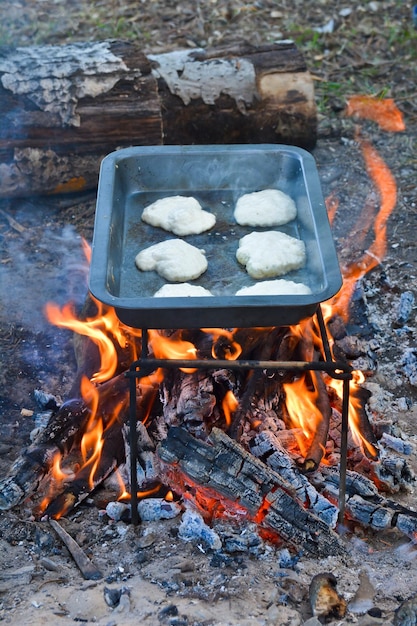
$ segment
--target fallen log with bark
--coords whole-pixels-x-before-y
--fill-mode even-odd
[[[96,189],[100,162],[103,157],[116,149],[134,145],[260,143],[285,143],[311,148],[316,142],[317,125],[313,83],[302,56],[292,41],[254,47],[243,43],[216,49],[193,49],[146,56],[133,42],[113,41],[68,44],[63,46],[35,46],[1,50],[0,59],[0,198]]]

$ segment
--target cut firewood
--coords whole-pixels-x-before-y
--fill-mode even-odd
[[[199,144],[216,143],[288,143],[312,148],[316,140],[316,109],[314,103],[314,86],[304,61],[293,42],[286,41],[262,46],[254,46],[248,43],[243,43],[206,50],[197,49],[149,56],[153,66],[153,73],[158,81],[158,89],[161,99],[164,134],[164,143],[173,144],[195,143]]]
[[[119,148],[133,145],[259,143],[285,143],[311,148],[316,142],[317,124],[313,82],[302,56],[293,43],[287,42],[258,46],[244,43],[212,50],[195,49],[147,56],[132,42],[112,41],[76,43],[60,46],[35,46],[4,50],[0,54],[0,109],[4,118],[0,128],[0,197],[71,192],[97,188],[99,165],[105,155]]]
[[[159,445],[159,453],[162,463],[162,480],[172,488],[180,489],[185,497],[192,500],[201,507],[203,515],[213,518],[216,509],[233,511],[239,508],[241,516],[246,511],[247,518],[257,522],[266,535],[274,535],[293,547],[318,557],[344,553],[344,548],[339,538],[327,524],[305,509],[299,501],[292,486],[275,472],[218,429],[213,429],[208,443],[200,442],[183,429],[172,427],[168,432],[168,437]],[[210,512],[201,503],[217,499],[217,503]]]

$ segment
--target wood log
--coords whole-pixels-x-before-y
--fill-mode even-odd
[[[105,155],[119,148],[134,145],[233,143],[287,143],[309,148],[315,145],[317,126],[313,82],[302,57],[293,43],[287,42],[257,47],[247,44],[209,50],[196,49],[147,56],[133,43],[117,41],[67,44],[63,46],[34,46],[0,51],[0,198],[93,189],[97,186],[99,165]]]
[[[328,525],[303,507],[296,495],[293,486],[217,428],[213,428],[209,439],[211,445],[197,440],[186,431],[180,428],[172,427],[168,432],[167,438],[160,444],[158,452],[162,462],[162,480],[173,489],[183,488],[184,495],[199,505],[199,491],[201,490],[203,502],[210,497],[218,500],[225,499],[224,509],[238,507],[241,515],[246,511],[248,519],[256,521],[266,534],[275,535],[297,550],[302,549],[311,556],[320,557],[344,553],[344,548],[338,537]],[[203,508],[202,514],[208,516],[213,515],[213,511],[208,511]]]
[[[316,139],[316,114],[313,83],[302,56],[291,41],[257,47],[243,43],[216,49],[183,51],[149,56],[153,66],[153,71],[158,80],[158,89],[161,99],[164,135],[164,142],[169,144],[286,143],[309,147],[314,146]]]
[[[377,486],[369,478],[348,469],[346,479],[346,519],[377,531],[395,528],[414,541],[417,531],[417,512],[407,508],[398,503],[379,494]],[[340,478],[337,468],[323,467],[321,471],[323,480],[319,486],[322,495],[331,500],[336,501]]]

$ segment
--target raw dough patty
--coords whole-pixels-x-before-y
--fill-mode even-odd
[[[216,220],[215,215],[203,210],[196,198],[177,195],[160,199],[145,208],[142,214],[141,219],[152,226],[159,227],[178,236],[185,236],[195,234],[199,234],[208,230],[214,226]]]
[[[290,221],[296,217],[297,211],[296,206],[292,198],[280,190],[274,189],[267,189],[243,195],[238,200],[235,207],[234,216],[238,224],[256,227],[268,227],[282,225]]]
[[[279,231],[266,231],[264,232],[253,232],[243,237],[239,242],[239,247],[236,253],[236,257],[239,263],[245,266],[248,273],[252,278],[257,279],[271,278],[285,274],[290,271],[298,269],[304,266],[306,261],[306,255],[304,242]]]
[[[160,276],[171,282],[184,282],[195,279],[205,272],[208,266],[206,257],[200,250],[180,239],[170,239],[151,246],[138,253],[135,259],[136,266],[139,270],[146,271],[156,270]]]
[[[302,283],[296,283],[293,281],[282,279],[275,279],[277,280],[261,281],[254,285],[242,288],[236,292],[236,296],[263,295],[279,295],[283,294],[288,295],[302,295],[311,294],[311,289]]]
[[[200,286],[187,283],[178,283],[174,284],[164,284],[156,293],[155,291],[154,297],[199,297],[212,296],[210,291]]]

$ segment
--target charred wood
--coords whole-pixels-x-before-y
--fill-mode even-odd
[[[62,527],[56,520],[50,520],[50,524],[66,547],[67,547],[82,574],[86,580],[99,580],[103,578],[102,574],[98,569],[91,561],[76,542]]]
[[[312,380],[312,382],[317,394],[316,399],[316,404],[322,418],[316,424],[313,436],[301,467],[302,470],[306,472],[316,471],[324,455],[327,442],[332,412],[329,399],[324,381],[320,372],[313,371],[308,373]]]
[[[87,403],[81,399],[75,399],[65,403],[52,414],[46,427],[39,430],[33,442],[13,463],[8,474],[0,483],[0,510],[9,510],[34,494],[51,470],[57,456],[64,461],[73,450],[79,450],[81,441],[91,417],[91,412]],[[80,502],[97,484],[101,483],[118,464],[123,462],[125,449],[121,427],[127,418],[127,410],[129,398],[128,389],[129,382],[124,375],[120,374],[109,381],[98,386],[97,391],[99,398],[97,413],[103,425],[105,458],[100,461],[100,468],[96,475],[93,487],[89,486],[87,469],[80,471],[75,480],[62,496],[60,504],[56,504],[47,514],[54,515],[63,504],[66,511]],[[144,417],[148,414],[158,392],[158,384],[149,379],[143,379],[140,385],[137,400],[137,409]],[[114,414],[120,416],[114,421]]]
[[[7,477],[0,481],[0,510],[9,510],[34,493],[43,478],[51,469],[56,455],[65,455],[80,439],[88,420],[90,413],[84,402],[80,400],[73,400],[62,405],[56,414],[52,415],[47,426],[38,432],[36,439],[16,460],[12,465]]]
[[[320,519],[306,510],[298,500],[293,487],[285,480],[221,431],[213,428],[208,444],[199,441],[181,428],[171,428],[166,439],[160,444],[158,452],[162,462],[162,480],[175,489],[181,484],[186,497],[198,500],[198,493],[200,489],[225,500],[233,507],[233,503],[247,513],[249,519],[256,521],[265,532],[274,534],[295,548],[304,550],[312,555],[321,556],[344,553],[344,549],[337,535]]]
[[[320,518],[331,528],[335,528],[337,522],[338,510],[336,506],[318,492],[314,486],[304,474],[300,473],[298,466],[291,458],[278,437],[270,432],[264,431],[255,437],[250,443],[250,450],[254,456],[262,461],[275,472],[283,478],[292,486],[299,501],[309,510]]]
[[[359,524],[377,531],[394,528],[414,540],[417,530],[417,512],[401,505],[380,495],[376,486],[371,480],[356,472],[347,470],[346,479],[346,518]],[[337,498],[339,483],[339,475],[336,468],[322,468],[320,473],[324,478],[319,486],[320,479],[318,477],[316,483],[317,487],[323,495],[333,501]]]
[[[122,423],[118,421],[111,425],[103,435],[103,443],[99,457],[96,461],[93,457],[92,462],[85,463],[71,480],[69,484],[58,494],[51,501],[42,514],[49,518],[53,518],[57,519],[65,515],[71,510],[76,507],[125,460],[124,453],[124,444],[122,432]]]
[[[247,417],[252,405],[256,405],[259,394],[279,395],[281,387],[281,375],[274,373],[268,376],[268,372],[257,369],[252,371],[248,374],[243,392],[240,393],[239,407],[235,413],[233,419],[229,432],[230,436],[238,441],[240,440],[243,429],[243,422]],[[287,350],[280,350],[281,345],[284,338],[287,334],[287,329],[276,328],[269,331],[261,345],[256,347],[250,355],[251,359],[263,361],[266,360],[290,360],[291,356]]]

